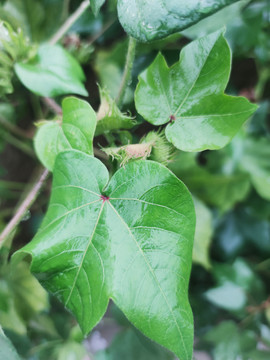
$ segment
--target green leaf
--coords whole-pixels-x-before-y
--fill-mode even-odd
[[[241,1],[234,2],[230,5],[224,8],[194,25],[181,32],[185,36],[189,38],[193,39],[204,36],[218,30],[223,26],[227,26],[226,27],[228,33],[228,28],[230,28],[232,23],[238,22],[239,18],[241,14],[241,10],[251,1],[249,0],[239,0]]]
[[[84,360],[91,359],[87,356],[87,352],[83,344],[80,344],[74,341],[70,341],[63,344],[60,344],[54,351],[55,357],[56,355],[56,360],[79,360],[86,359]]]
[[[246,360],[251,359],[260,359],[260,358],[249,356],[250,352],[255,348],[256,348],[257,342],[256,336],[254,332],[246,330],[240,332],[235,323],[231,321],[224,321],[206,334],[205,340],[213,344],[213,360],[236,360],[241,358]]]
[[[24,262],[20,262],[19,264],[11,265],[4,267],[3,273],[1,274],[0,287],[0,296],[2,300],[0,304],[0,322],[3,327],[19,334],[25,334],[27,330],[26,327],[26,322],[34,316],[42,311],[47,310],[49,306],[47,293],[40,285],[33,275],[29,272],[29,265]],[[5,303],[1,303],[5,299]]]
[[[85,101],[73,97],[69,97],[64,100],[62,105],[63,109],[63,119],[62,124],[56,121],[47,122],[39,128],[34,141],[35,150],[42,164],[50,170],[53,169],[55,158],[59,152],[70,149],[76,149],[84,152],[90,155],[93,155],[93,141],[96,124],[96,114],[90,105]]]
[[[171,34],[187,28],[204,18],[237,1],[238,0],[209,0],[205,1],[199,0],[172,0],[168,2],[164,0],[160,1],[152,0],[118,0],[118,13],[119,19],[126,32],[131,36],[143,42],[163,38]]]
[[[195,227],[195,214],[191,196],[183,183],[179,180],[165,167],[155,162],[147,161],[135,161],[118,170],[107,185],[109,175],[106,168],[98,159],[75,150],[59,153],[56,159],[52,195],[49,209],[40,229],[34,240],[16,254],[30,253],[33,259],[31,269],[44,287],[59,298],[76,317],[85,335],[98,323],[105,312],[110,297],[132,323],[147,336],[174,352],[183,360],[190,360],[192,355],[193,339],[193,318],[188,299],[188,283],[192,259],[192,246]]]
[[[172,163],[168,167],[185,183],[193,194],[203,201],[210,205],[218,207],[222,212],[230,210],[233,206],[247,197],[251,186],[249,177],[242,173],[214,173],[196,163],[196,154],[190,153],[179,152]],[[218,155],[220,153],[215,151],[214,155]]]
[[[241,168],[249,173],[251,178],[252,183],[259,195],[266,200],[270,200],[270,161],[269,163],[270,155],[270,146],[269,139],[265,138],[257,139],[247,138],[242,144],[242,157],[239,164]]]
[[[233,264],[216,264],[213,268],[213,273],[219,286],[209,290],[205,294],[206,298],[217,306],[230,311],[244,313],[246,307],[250,301],[255,301],[255,304],[263,301],[264,297],[264,294],[262,282],[258,275],[256,274],[244,260],[238,258]]]
[[[182,50],[179,62],[169,69],[163,56],[159,54],[147,70],[140,76],[135,95],[135,102],[138,112],[153,125],[162,125],[168,123],[166,130],[166,136],[177,148],[186,151],[200,151],[208,149],[219,149],[223,147],[230,141],[250,115],[257,109],[256,105],[250,104],[246,98],[228,96],[223,93],[228,82],[231,65],[231,52],[221,30],[193,42],[188,45]]]
[[[200,264],[206,268],[206,269],[210,269],[211,266],[209,258],[209,249],[213,233],[212,216],[211,211],[205,206],[203,202],[195,198],[193,198],[195,206],[196,217],[197,221],[196,222],[196,228],[194,241],[193,254],[193,262]]]
[[[172,360],[176,358],[172,354],[167,352],[164,348],[158,346],[154,343],[150,341],[137,332],[132,329],[127,330],[122,332],[116,336],[109,348],[105,350],[100,352],[95,356],[95,360],[117,360],[121,359],[136,360]]]
[[[9,21],[14,27],[22,29],[23,31],[32,42],[39,43],[43,42],[49,39],[59,28],[68,15],[67,12],[65,1],[61,0],[25,0],[23,1],[19,0],[6,0],[1,10],[1,19]],[[55,16],[57,13],[57,22]]]
[[[96,136],[116,130],[123,129],[130,129],[136,124],[133,118],[127,115],[122,113],[114,101],[109,94],[108,91],[100,88],[99,91],[101,100],[101,104],[97,116],[98,120],[95,135]]]
[[[4,334],[0,325],[0,359],[11,360],[18,360],[20,359],[15,349],[10,341]]]
[[[99,12],[101,7],[105,2],[105,0],[90,0],[90,2],[91,8],[95,16],[97,16]]]
[[[58,45],[53,45],[45,44],[40,46],[36,57],[27,63],[15,63],[15,71],[21,82],[31,91],[40,96],[51,97],[68,94],[75,94],[87,96],[88,94],[83,84],[85,77],[82,69],[79,64],[68,52]]]

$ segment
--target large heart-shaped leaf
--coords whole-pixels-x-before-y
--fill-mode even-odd
[[[146,120],[155,125],[160,125],[168,123],[166,130],[167,139],[180,149],[186,151],[199,151],[207,149],[218,149],[224,147],[233,137],[247,118],[257,109],[256,105],[250,104],[246,98],[228,96],[223,93],[226,87],[229,78],[231,65],[231,52],[221,30],[193,42],[182,50],[179,62],[169,69],[163,56],[159,54],[153,63],[140,77],[135,96],[136,107],[138,111]]]
[[[58,121],[50,121],[46,122],[39,128],[34,140],[35,150],[42,164],[50,170],[52,170],[57,154],[65,150],[74,149],[82,151],[90,155],[93,155],[93,142],[96,126],[96,114],[90,105],[85,101],[73,97],[69,97],[64,100],[62,105],[63,111],[63,117],[62,124]]]
[[[142,42],[149,41],[165,37],[171,34],[184,29],[196,23],[207,16],[214,13],[228,5],[238,1],[239,0],[164,0],[118,0],[118,14],[120,22],[128,34]]]
[[[61,46],[45,44],[39,47],[37,56],[32,60],[27,63],[15,63],[15,69],[16,73],[22,83],[31,91],[41,96],[52,97],[68,94],[75,94],[87,96],[88,94],[83,84],[85,77],[81,67],[75,58],[74,58],[65,50]]]
[[[193,339],[193,320],[188,298],[188,282],[191,268],[193,239],[195,226],[195,214],[191,196],[184,184],[165,167],[155,162],[147,161],[138,161],[130,163],[116,172],[108,184],[109,175],[105,166],[96,158],[75,150],[59,153],[56,159],[52,195],[48,212],[38,233],[32,242],[19,252],[31,254],[33,259],[31,269],[43,286],[55,295],[75,314],[85,335],[98,323],[105,312],[111,297],[132,323],[147,336],[174,352],[183,360],[190,360],[192,355]]]

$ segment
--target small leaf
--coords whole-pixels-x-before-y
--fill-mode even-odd
[[[250,174],[252,184],[260,196],[266,200],[270,200],[270,161],[269,163],[270,155],[270,146],[269,139],[264,138],[258,139],[254,139],[250,137],[245,139],[242,143],[242,159],[240,159],[239,166]]]
[[[105,2],[105,0],[90,0],[90,2],[91,8],[95,16],[97,16],[99,12],[101,7]]]
[[[101,99],[101,104],[97,116],[98,120],[97,125],[95,136],[96,136],[116,130],[123,129],[130,129],[136,124],[135,120],[131,117],[121,112],[115,102],[111,97],[108,92],[109,91],[99,88],[100,97]]]
[[[264,295],[263,283],[259,277],[244,260],[239,258],[232,264],[216,264],[213,268],[213,274],[216,279],[219,286],[215,288],[208,290],[205,295],[209,301],[222,308],[230,311],[243,313],[247,304],[251,301],[255,301],[255,303],[259,303],[263,301],[265,294]]]
[[[243,330],[239,327],[232,321],[223,321],[208,332],[204,338],[208,342],[210,342],[214,360],[250,359],[263,360],[269,358],[269,352],[263,351],[255,350],[258,344],[257,336],[255,332],[249,329],[247,330]]]
[[[209,249],[213,233],[212,216],[211,212],[199,199],[193,198],[195,206],[196,217],[197,221],[196,222],[196,228],[194,241],[193,254],[193,262],[200,264],[206,268],[206,269],[210,269],[211,266],[209,258]]]
[[[159,54],[151,66],[140,76],[140,80],[135,93],[135,102],[138,112],[148,121],[154,125],[162,125],[168,123],[166,130],[167,139],[179,149],[186,151],[200,151],[208,149],[219,149],[223,147],[229,142],[252,113],[257,109],[256,105],[250,104],[246,98],[228,96],[223,93],[228,82],[231,65],[231,55],[229,47],[223,35],[223,31],[219,31],[188,44],[182,51],[179,62],[169,69],[163,56]]]
[[[33,241],[16,254],[28,253],[33,257],[31,269],[44,287],[55,295],[75,314],[85,335],[102,319],[110,297],[133,324],[147,336],[174,352],[183,360],[190,360],[192,356],[193,340],[193,320],[188,298],[188,281],[191,268],[193,239],[195,228],[195,214],[191,196],[184,184],[165,167],[155,162],[147,161],[136,161],[128,164],[116,172],[107,186],[109,175],[105,166],[97,159],[78,151],[70,150],[59,154],[56,159],[52,195],[49,209],[40,229]]]
[[[72,97],[70,97],[63,100],[63,123],[61,124],[56,121],[47,122],[39,128],[34,140],[35,150],[42,164],[50,170],[53,169],[55,158],[59,152],[70,149],[75,149],[80,150],[90,155],[93,155],[93,141],[96,124],[96,114],[89,104],[85,101]]]
[[[148,1],[142,0],[118,0],[118,13],[119,19],[126,32],[131,36],[143,42],[163,38],[171,34],[187,28],[196,23],[202,19],[239,0],[209,0],[205,1],[199,0],[174,0],[168,1],[164,0],[160,1],[152,0]]]
[[[83,84],[85,77],[82,69],[79,64],[68,52],[58,45],[53,45],[45,44],[40,46],[36,57],[32,60],[26,63],[15,63],[15,69],[16,73],[22,83],[31,91],[40,96],[51,97],[68,94],[75,94],[87,96],[88,94]]]

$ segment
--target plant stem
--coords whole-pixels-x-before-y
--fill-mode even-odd
[[[14,135],[22,137],[27,139],[31,139],[33,137],[30,135],[24,130],[20,128],[15,125],[14,125],[7,121],[3,118],[0,115],[0,125],[1,125],[7,130],[13,133]]]
[[[48,170],[43,168],[41,172],[39,172],[39,173],[36,180],[24,200],[19,207],[16,212],[12,219],[9,222],[0,235],[0,244],[10,237],[9,236],[13,233],[13,232],[19,223],[23,218],[26,212],[31,206],[36,199],[49,173],[49,171]]]
[[[52,99],[47,97],[42,98],[43,101],[48,108],[49,108],[58,115],[62,115],[62,108],[55,102],[56,101]]]
[[[116,98],[116,102],[119,108],[121,109],[123,103],[126,90],[130,82],[132,75],[132,70],[136,52],[136,40],[130,36],[129,40],[128,49],[127,53],[125,66],[123,75],[118,94]]]
[[[26,144],[13,136],[7,132],[1,132],[0,135],[0,137],[4,138],[5,140],[13,146],[17,148],[29,156],[35,159],[36,159],[36,156],[34,152],[31,147]]]
[[[49,43],[52,45],[56,44],[58,41],[62,39],[62,38],[65,34],[80,17],[90,5],[90,1],[88,0],[84,0],[78,8],[66,21],[55,34],[50,40]]]
[[[116,18],[114,18],[112,19],[105,24],[103,28],[92,37],[88,44],[89,46],[91,45],[100,37],[113,25],[116,20]]]

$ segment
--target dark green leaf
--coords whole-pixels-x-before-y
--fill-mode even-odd
[[[75,314],[84,333],[88,333],[101,319],[111,298],[133,324],[147,336],[174,352],[183,360],[190,360],[192,355],[193,339],[193,321],[188,299],[188,283],[192,258],[192,246],[195,227],[195,217],[192,199],[186,187],[165,167],[157,163],[149,161],[135,161],[118,170],[107,185],[109,175],[106,168],[99,160],[78,151],[73,150],[60,153],[56,159],[54,170],[53,192],[48,212],[38,233],[32,242],[18,253],[30,253],[33,259],[31,268],[43,286],[55,295]]]
[[[34,140],[35,150],[42,164],[50,170],[53,169],[55,158],[59,152],[70,149],[74,149],[79,150],[93,156],[93,141],[96,125],[96,114],[90,105],[85,101],[70,96],[63,101],[63,117],[62,124],[58,121],[53,121],[47,122],[39,128]]]
[[[31,91],[38,95],[48,97],[53,97],[66,94],[75,94],[87,96],[88,94],[83,84],[85,77],[82,69],[79,64],[68,52],[58,45],[52,45],[47,44],[40,46],[37,56],[32,60],[27,63],[16,63],[15,68],[16,73],[22,83]]]
[[[209,0],[205,1],[197,0],[174,0],[168,1],[162,0],[158,1],[154,0],[118,0],[118,12],[119,20],[127,33],[140,41],[149,41],[165,37],[171,34],[184,29],[196,23],[202,19],[214,13],[228,5],[238,1],[236,0]]]
[[[190,153],[179,152],[172,163],[168,167],[186,184],[192,193],[205,202],[210,205],[216,206],[223,211],[228,211],[237,203],[244,200],[248,195],[251,186],[249,177],[242,173],[237,173],[229,174],[217,172],[219,173],[212,172],[206,168],[198,165],[196,161],[196,154]],[[218,151],[213,154],[218,155]],[[213,160],[217,161],[216,156]]]
[[[256,110],[257,106],[249,103],[246,98],[228,96],[223,93],[226,87],[229,77],[231,65],[231,55],[229,47],[223,35],[223,31],[219,31],[195,41],[188,45],[182,50],[179,62],[169,69],[163,56],[159,54],[151,66],[140,76],[140,80],[135,93],[135,101],[137,110],[146,120],[155,125],[162,125],[168,123],[166,130],[166,137],[178,148],[185,151],[201,151],[207,149],[218,149],[223,147],[230,141],[250,115]]]

